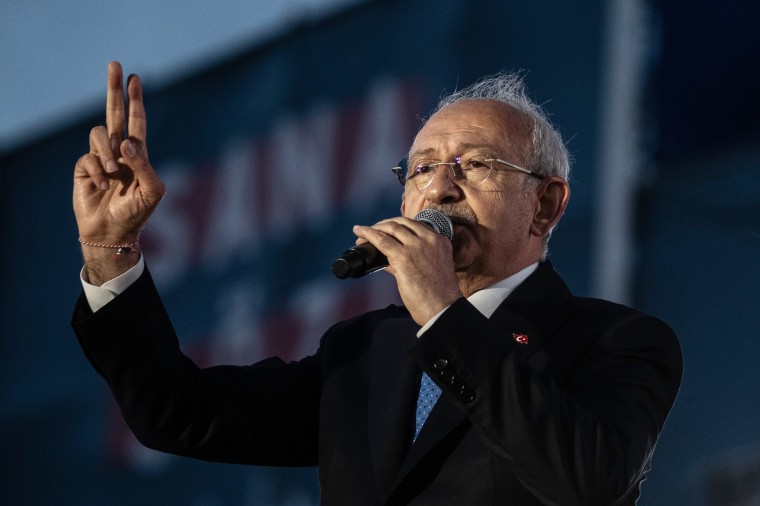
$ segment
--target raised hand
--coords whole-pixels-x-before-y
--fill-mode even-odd
[[[140,231],[164,194],[165,188],[149,162],[146,144],[146,119],[140,78],[133,74],[127,81],[128,115],[125,110],[122,67],[118,62],[111,62],[108,67],[106,125],[93,128],[89,137],[90,151],[79,159],[75,166],[73,204],[89,281],[94,284],[102,284],[132,267],[138,261],[137,242]],[[116,254],[117,249],[106,246],[135,245]]]

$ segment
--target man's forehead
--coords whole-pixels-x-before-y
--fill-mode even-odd
[[[437,143],[435,147],[431,146],[425,147],[421,146],[417,148],[413,145],[410,155],[414,158],[422,158],[435,156],[442,151],[453,150],[457,151],[457,155],[463,155],[471,152],[478,151],[487,150],[489,154],[496,154],[499,147],[487,142],[443,142],[443,138],[438,140],[442,142]]]
[[[467,99],[445,106],[431,116],[418,133],[410,150],[412,156],[432,155],[439,151],[444,151],[452,149],[461,150],[484,148],[491,149],[503,149],[509,147],[505,144],[512,144],[511,138],[521,144],[528,139],[529,130],[523,114],[507,104],[491,99]]]

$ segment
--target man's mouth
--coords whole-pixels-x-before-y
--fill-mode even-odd
[[[467,227],[471,227],[475,225],[476,223],[470,220],[458,217],[450,216],[449,217],[455,226]]]

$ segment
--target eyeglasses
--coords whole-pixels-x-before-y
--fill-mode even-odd
[[[542,181],[545,177],[534,172],[500,159],[484,155],[475,155],[467,157],[458,156],[454,158],[452,162],[428,161],[423,161],[409,170],[407,157],[400,161],[398,166],[391,169],[397,177],[402,186],[405,186],[407,181],[413,182],[419,191],[424,191],[432,182],[439,166],[446,166],[450,167],[455,178],[460,180],[463,185],[469,187],[476,187],[484,183],[489,177],[493,171],[496,163],[502,164],[508,169],[519,171]]]

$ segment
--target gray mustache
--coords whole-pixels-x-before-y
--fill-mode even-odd
[[[442,213],[451,218],[466,222],[472,225],[477,224],[477,219],[471,209],[467,208],[463,208],[459,205],[451,204],[434,204],[434,203],[428,206],[429,209],[433,209]]]

